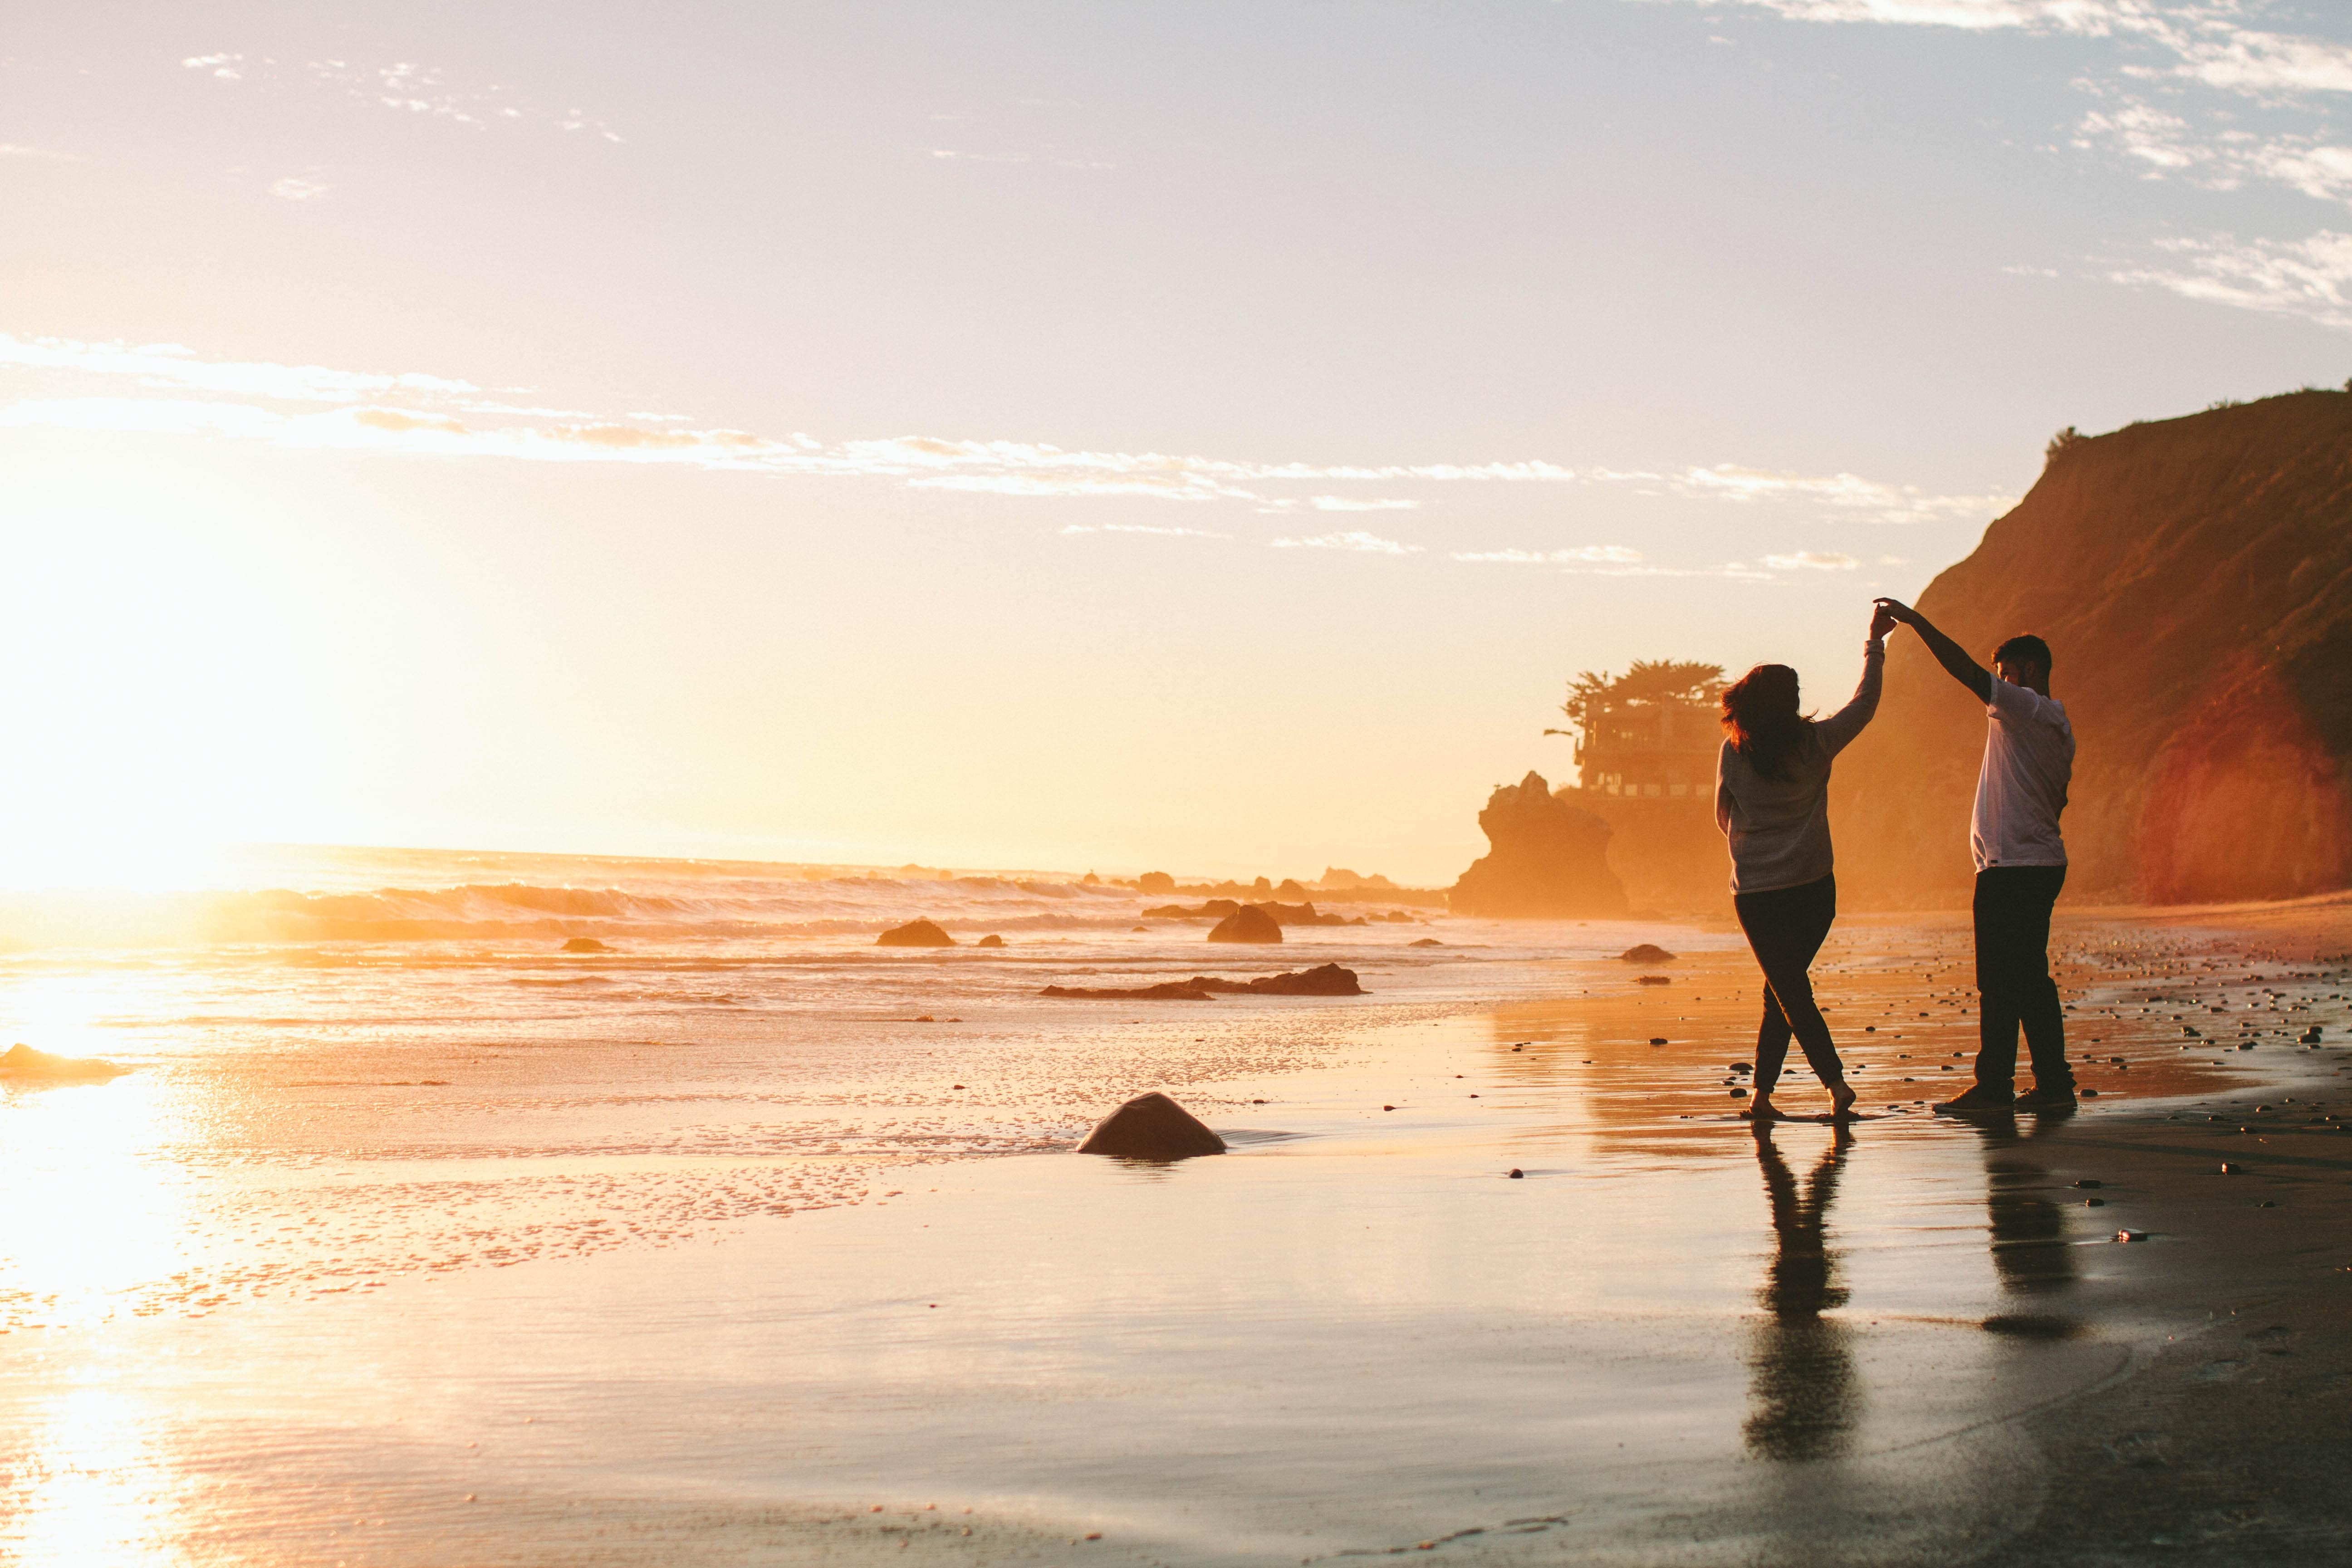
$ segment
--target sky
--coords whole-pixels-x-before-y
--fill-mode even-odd
[[[220,841],[313,842],[1306,878],[1330,865],[1444,883],[1485,849],[1475,815],[1496,783],[1573,773],[1568,742],[1543,737],[1570,678],[1645,658],[1791,662],[1824,707],[1851,689],[1872,595],[1914,595],[2035,481],[2046,440],[2352,375],[2352,9],[2284,0],[1456,0],[1444,4],[194,4],[18,7],[0,48],[0,882],[68,879]]]

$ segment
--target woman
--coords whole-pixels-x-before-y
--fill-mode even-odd
[[[1895,621],[1881,608],[1871,621],[1862,679],[1851,702],[1827,720],[1811,721],[1800,715],[1798,674],[1785,665],[1759,665],[1725,691],[1716,800],[1717,821],[1727,837],[1733,866],[1731,884],[1738,918],[1764,974],[1766,993],[1754,1066],[1754,1098],[1746,1115],[1759,1121],[1786,1119],[1771,1103],[1792,1033],[1819,1079],[1831,1090],[1833,1117],[1848,1117],[1855,1099],[1813,995],[1808,971],[1835,917],[1835,888],[1825,800],[1832,760],[1869,722],[1879,701],[1886,636]]]

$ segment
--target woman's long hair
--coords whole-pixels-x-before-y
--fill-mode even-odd
[[[1799,686],[1797,671],[1782,664],[1763,664],[1755,667],[1721,694],[1722,728],[1735,749],[1763,778],[1786,781],[1788,755],[1805,739],[1811,725],[1798,713]]]

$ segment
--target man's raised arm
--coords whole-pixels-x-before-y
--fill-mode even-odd
[[[1898,623],[1911,626],[1947,671],[1975,695],[1979,702],[1990,702],[1991,675],[1960,647],[1914,609],[1899,601],[1883,598],[1875,601],[1880,610]]]

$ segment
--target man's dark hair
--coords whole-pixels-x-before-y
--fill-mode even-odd
[[[2053,667],[2051,651],[2046,642],[2039,637],[2032,634],[2022,634],[2005,640],[1995,651],[1995,663],[2014,658],[2032,661],[2038,664],[2046,678]]]

